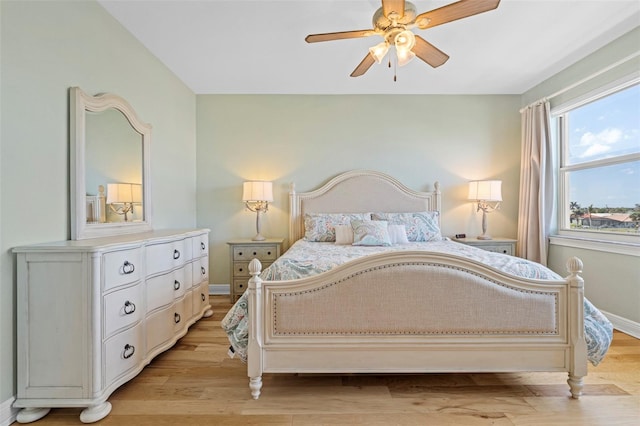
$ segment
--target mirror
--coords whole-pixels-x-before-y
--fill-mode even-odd
[[[141,232],[151,230],[150,165],[149,151],[151,126],[141,121],[129,103],[121,97],[112,94],[88,95],[79,88],[75,87],[70,89],[71,173],[71,239],[75,240]]]

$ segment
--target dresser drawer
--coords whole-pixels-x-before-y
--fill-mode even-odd
[[[105,253],[103,257],[104,267],[104,276],[103,289],[105,291],[118,286],[134,282],[140,279],[142,271],[142,248],[132,249]]]
[[[132,328],[116,335],[107,340],[104,345],[105,377],[107,386],[125,372],[139,365],[144,356],[144,343],[142,322]]]
[[[153,351],[158,347],[172,339],[174,335],[174,310],[172,305],[171,305],[147,317],[145,321],[146,325],[146,340],[147,354]]]
[[[193,314],[198,314],[205,305],[208,305],[209,298],[208,297],[208,283],[204,282],[200,286],[193,289],[192,300],[192,304]]]
[[[274,261],[277,257],[277,249],[275,245],[268,246],[237,246],[233,248],[233,261],[242,261],[244,260],[249,261],[255,258],[259,259],[261,261]]]
[[[184,239],[172,242],[151,245],[146,248],[147,251],[146,256],[147,275],[153,275],[157,273],[163,272],[184,264],[185,260],[185,256]]]
[[[144,288],[142,282],[136,285],[116,291],[104,296],[104,302],[103,321],[104,327],[103,336],[106,338],[110,337],[115,331],[122,329],[138,321],[143,317],[144,309]]]
[[[148,279],[146,285],[146,292],[147,312],[150,312],[162,306],[173,303],[174,299],[182,297],[185,293],[186,288],[184,267],[174,271]]]
[[[189,315],[185,310],[185,298],[179,300],[174,303],[173,308],[173,318],[174,332],[178,331],[187,326],[190,315],[191,308],[189,308]]]
[[[194,285],[198,285],[204,281],[208,282],[209,277],[208,268],[208,257],[202,257],[204,258],[197,259],[192,263],[193,273],[193,281]]]
[[[203,234],[203,235],[192,237],[192,244],[193,256],[196,257],[206,256],[208,253],[208,234]]]

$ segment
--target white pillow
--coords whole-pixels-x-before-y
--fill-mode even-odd
[[[406,231],[405,225],[389,224],[387,229],[389,234],[390,238],[392,244],[405,244],[409,243]]]
[[[336,238],[335,244],[340,245],[350,245],[354,243],[353,234],[353,230],[351,225],[334,225]]]

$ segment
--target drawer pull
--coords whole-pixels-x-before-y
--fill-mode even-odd
[[[180,258],[180,254],[181,255],[179,250],[175,249],[174,250],[173,255],[173,259],[176,260]]]
[[[271,251],[268,251],[267,254],[270,255],[271,255]]]
[[[243,268],[241,266],[238,270],[239,272],[243,272]]]
[[[122,273],[125,274],[130,274],[134,272],[135,270],[135,266],[131,263],[129,261],[125,261],[123,264],[123,266],[121,268]]]
[[[203,276],[206,275],[206,272],[205,268],[201,266],[201,273]]]
[[[174,280],[174,290],[176,290],[176,291],[180,289],[181,285],[179,281],[178,280]]]
[[[201,242],[201,249],[204,250],[206,249],[206,246],[204,242]]]
[[[136,305],[128,300],[124,303],[124,313],[128,315],[134,313],[136,309]]]
[[[122,356],[125,359],[131,358],[134,355],[135,351],[135,347],[132,345],[126,344],[123,351]]]
[[[205,294],[203,293],[201,293],[201,297],[203,302],[207,299],[205,299]]]
[[[257,254],[257,252],[254,251],[253,254],[255,257]]]
[[[237,255],[242,256],[243,254],[243,252],[241,251],[237,253],[239,254]]]
[[[181,317],[179,313],[174,313],[174,321],[177,325],[181,320]]]

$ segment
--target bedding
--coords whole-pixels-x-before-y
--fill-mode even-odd
[[[293,280],[322,273],[344,263],[367,255],[388,251],[406,251],[421,250],[456,255],[480,262],[506,273],[524,278],[543,280],[562,280],[561,276],[541,265],[521,258],[487,251],[441,238],[439,240],[426,242],[411,242],[389,246],[381,245],[364,245],[358,246],[338,244],[331,242],[315,242],[299,240],[282,256],[262,272],[261,277],[264,281],[285,280]],[[594,365],[598,365],[606,354],[613,336],[613,327],[604,315],[585,298],[584,300],[585,336],[589,361]],[[239,356],[246,363],[246,354],[248,334],[247,293],[245,292],[223,319],[222,324],[231,344],[230,356]]]

